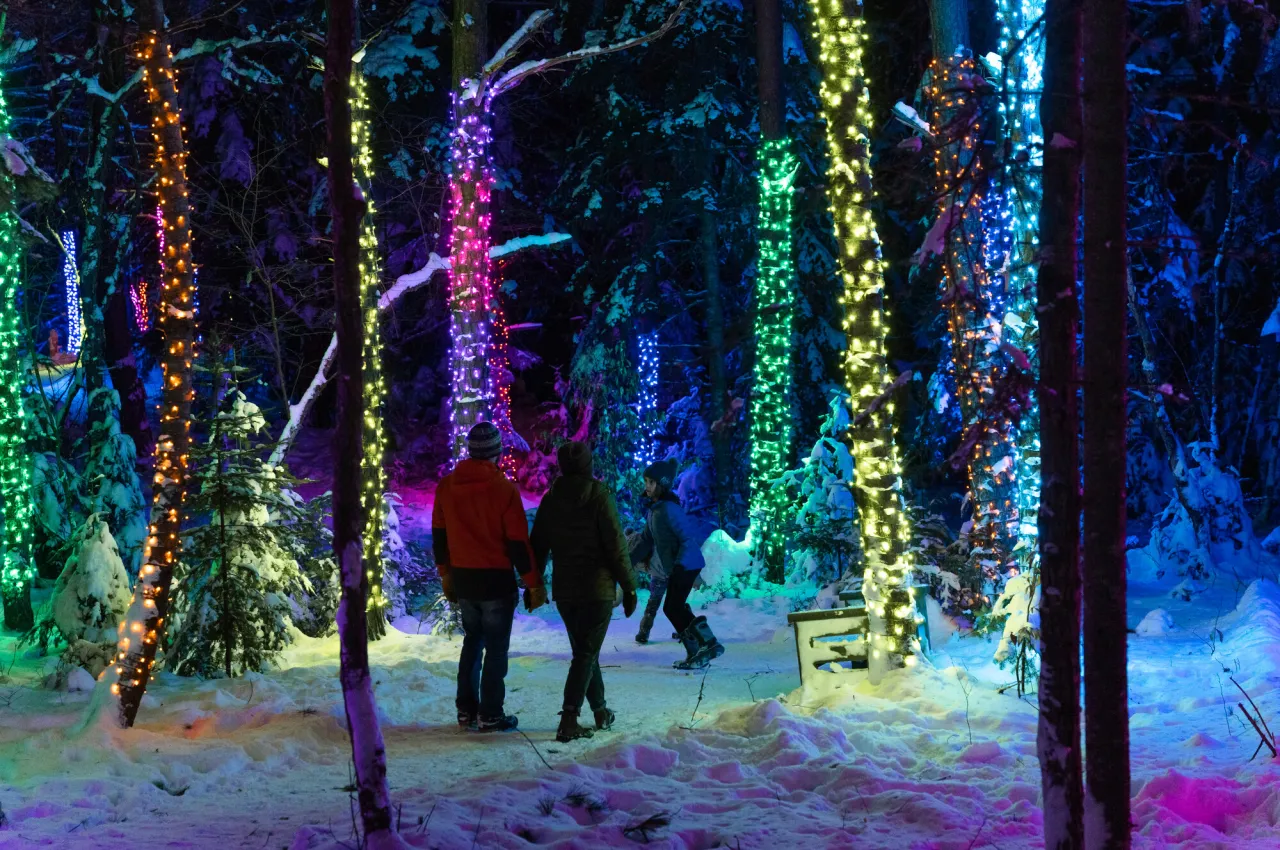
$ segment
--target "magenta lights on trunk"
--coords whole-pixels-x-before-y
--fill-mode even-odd
[[[146,278],[139,280],[130,290],[130,296],[135,326],[140,333],[146,333],[149,329],[150,324],[149,319],[148,286]]]
[[[511,434],[506,327],[490,274],[490,208],[493,174],[489,153],[491,138],[490,99],[471,95],[475,87],[464,81],[461,98],[456,92],[452,100],[455,118],[451,150],[451,209],[452,217],[450,291],[452,351],[450,361],[452,377],[451,418],[454,460],[466,457],[466,433],[479,421],[491,421],[500,428],[507,446],[511,445]]]

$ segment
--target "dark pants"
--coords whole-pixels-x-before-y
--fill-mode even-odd
[[[481,601],[463,599],[458,602],[464,631],[464,637],[459,664],[456,706],[460,713],[473,714],[478,713],[481,718],[499,718],[504,716],[505,678],[508,668],[508,651],[517,597],[514,593],[507,598]]]
[[[599,664],[599,654],[612,616],[613,601],[562,602],[556,603],[566,627],[572,652],[572,657],[564,690],[563,707],[566,712],[576,714],[580,711],[585,696],[593,711],[605,708],[605,691]]]
[[[684,570],[677,568],[672,574],[667,582],[666,597],[663,606],[664,613],[678,633],[683,633],[695,618],[687,601],[701,570]]]
[[[659,575],[650,575],[649,596],[643,616],[642,622],[652,625],[658,613],[661,609],[668,582],[668,577]]]

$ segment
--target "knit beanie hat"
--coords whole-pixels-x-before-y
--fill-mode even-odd
[[[467,442],[468,456],[473,459],[482,460],[495,460],[502,454],[502,438],[498,428],[489,422],[480,422],[471,428],[467,436]]]
[[[557,459],[561,474],[565,475],[584,474],[589,476],[592,472],[592,466],[593,460],[590,448],[585,442],[572,441],[561,445],[557,452]]]
[[[662,460],[649,465],[643,473],[644,477],[653,481],[663,488],[668,490],[672,488],[678,468],[676,460]]]

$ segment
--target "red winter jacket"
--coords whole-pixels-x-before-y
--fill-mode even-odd
[[[513,567],[520,573],[526,587],[531,589],[542,585],[541,576],[536,572],[528,538],[527,522],[518,488],[490,461],[464,459],[438,484],[432,515],[433,548],[437,567],[442,577],[450,575],[459,598],[478,601],[502,598],[516,591]]]

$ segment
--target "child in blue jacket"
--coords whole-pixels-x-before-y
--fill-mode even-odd
[[[678,498],[672,489],[677,468],[675,460],[663,460],[650,465],[644,472],[645,494],[650,503],[646,525],[633,546],[631,557],[633,562],[649,560],[651,575],[666,576],[666,592],[662,610],[672,624],[685,648],[688,657],[674,665],[677,669],[701,669],[724,653],[725,647],[717,641],[704,616],[695,617],[687,600],[705,563],[701,553],[702,537],[694,521],[685,514]],[[642,625],[642,633],[646,642],[653,617],[648,610]]]

